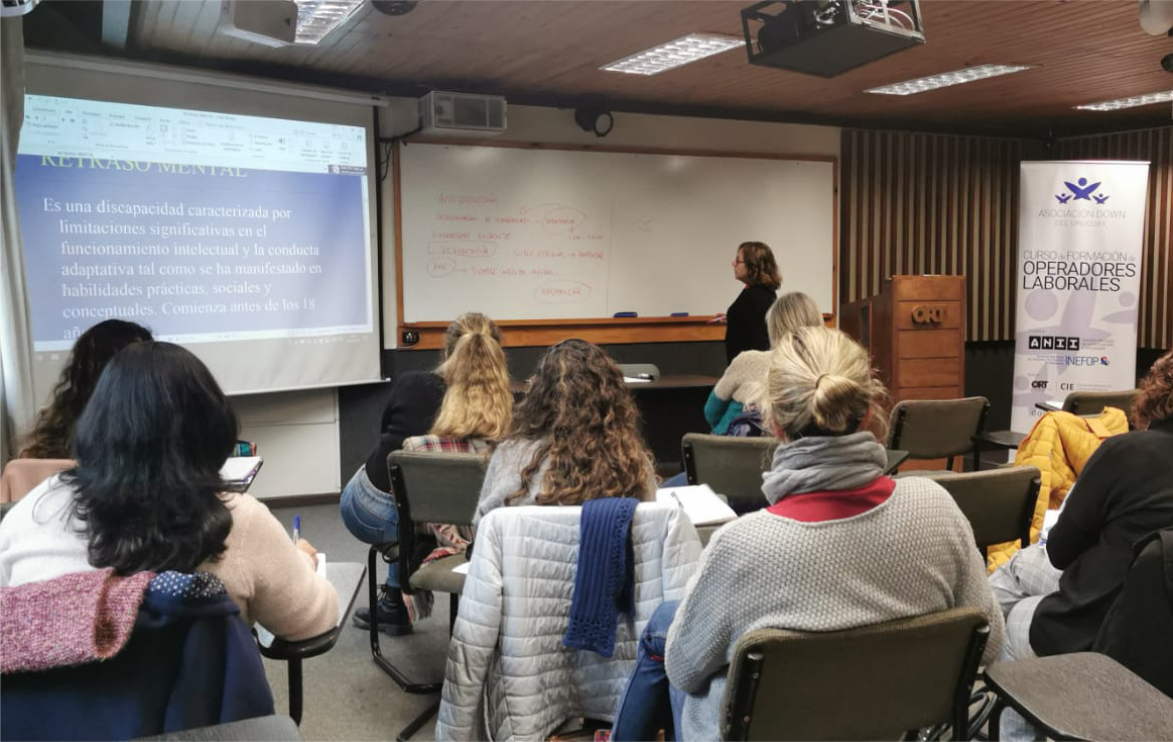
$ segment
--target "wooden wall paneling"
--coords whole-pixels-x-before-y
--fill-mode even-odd
[[[1145,217],[1138,324],[1138,343],[1140,347],[1162,349],[1173,347],[1173,125],[1156,128],[1104,135],[1064,138],[1056,141],[1053,157],[1060,160],[1109,159],[1150,160],[1150,169]]]

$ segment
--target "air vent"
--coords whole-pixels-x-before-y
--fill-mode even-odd
[[[421,134],[435,136],[468,136],[482,137],[500,134],[506,130],[506,102],[505,97],[433,91],[420,100]]]

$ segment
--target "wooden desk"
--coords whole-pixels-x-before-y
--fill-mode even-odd
[[[332,562],[327,561],[325,578],[335,587],[338,601],[338,620],[334,628],[320,636],[298,641],[287,641],[275,636],[261,626],[256,627],[258,646],[262,655],[271,659],[285,660],[289,662],[288,674],[290,715],[296,724],[300,724],[303,703],[302,660],[323,654],[334,647],[346,622],[366,572],[366,566],[360,563]]]

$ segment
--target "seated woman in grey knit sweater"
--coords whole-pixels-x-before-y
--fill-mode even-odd
[[[713,536],[681,602],[662,604],[645,628],[633,676],[616,711],[613,740],[653,739],[660,727],[679,740],[716,740],[726,669],[739,636],[750,630],[769,627],[816,632],[835,631],[962,606],[977,606],[987,615],[991,631],[984,659],[996,659],[1002,645],[1003,618],[987,584],[984,560],[974,546],[971,527],[946,491],[929,479],[884,477],[885,451],[869,428],[882,426],[883,385],[871,377],[867,353],[843,333],[822,327],[805,327],[782,339],[774,350],[763,393],[764,418],[783,441],[775,451],[771,470],[763,475],[763,492],[772,506],[727,524]]]
[[[506,505],[580,505],[587,499],[622,496],[654,501],[656,482],[652,458],[640,434],[638,410],[617,366],[603,350],[583,340],[567,340],[552,346],[540,360],[525,395],[515,407],[510,430],[494,452],[489,463],[474,520],[475,526],[488,511]]]

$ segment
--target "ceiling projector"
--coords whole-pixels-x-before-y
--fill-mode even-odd
[[[741,10],[743,31],[750,63],[758,65],[829,78],[925,42],[918,0],[768,0]]]

